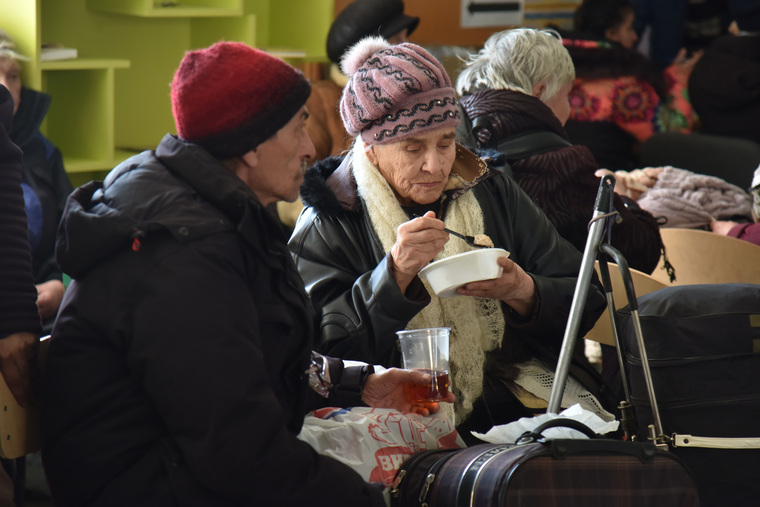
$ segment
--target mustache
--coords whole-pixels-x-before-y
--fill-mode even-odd
[[[302,175],[304,174],[310,165],[310,160],[308,159],[304,159],[302,160],[301,161],[301,167],[300,171]]]

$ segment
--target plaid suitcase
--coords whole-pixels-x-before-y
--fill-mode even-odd
[[[463,449],[447,449],[426,451],[412,456],[402,466],[391,489],[391,505],[397,507],[425,506],[444,507],[563,507],[582,506],[587,507],[698,506],[697,491],[692,476],[673,454],[656,448],[653,444],[628,442],[600,438],[575,420],[555,419],[521,438],[521,443],[514,445],[482,444]],[[551,426],[568,426],[592,435],[592,439],[542,439],[541,432]]]

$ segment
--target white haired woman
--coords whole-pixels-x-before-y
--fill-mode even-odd
[[[341,114],[348,132],[355,136],[353,150],[342,159],[326,159],[308,170],[300,193],[306,206],[288,244],[311,299],[321,316],[321,350],[347,359],[368,360],[388,367],[400,363],[395,334],[397,330],[441,326],[451,326],[451,380],[457,399],[455,409],[458,428],[485,432],[492,426],[533,414],[520,400],[548,400],[549,390],[536,381],[535,369],[551,374],[568,315],[580,263],[581,253],[560,237],[540,209],[512,181],[455,142],[455,130],[460,121],[454,90],[442,65],[423,48],[407,43],[391,46],[382,39],[370,38],[357,43],[342,61],[343,70],[350,78],[341,98]],[[444,226],[471,236],[485,234],[512,255],[498,259],[504,275],[497,279],[470,283],[456,290],[458,297],[439,298],[427,289],[417,273],[431,261],[471,250],[468,244],[444,232]],[[588,330],[606,306],[597,284],[591,287],[581,327]],[[467,442],[470,432],[460,431]]]
[[[585,247],[591,210],[599,187],[598,166],[590,150],[585,146],[571,145],[563,127],[570,114],[569,94],[575,78],[573,63],[558,34],[552,30],[524,29],[503,31],[493,34],[478,54],[472,56],[457,79],[457,91],[462,95],[461,105],[465,118],[458,131],[461,139],[469,139],[475,148],[494,148],[508,151],[505,147],[519,139],[526,141],[541,133],[555,140],[549,143],[540,142],[522,158],[513,159],[507,152],[513,178],[543,210],[561,235],[581,251]],[[612,227],[611,242],[626,258],[631,267],[650,274],[659,262],[662,245],[657,220],[628,197],[615,195],[614,206],[623,219]]]

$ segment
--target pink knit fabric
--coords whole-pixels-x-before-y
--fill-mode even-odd
[[[340,113],[347,132],[352,135],[360,134],[363,141],[368,144],[389,144],[428,131],[445,127],[456,127],[461,120],[456,104],[455,91],[444,68],[429,52],[417,45],[408,43],[392,46],[379,38],[369,38],[361,41],[347,53],[342,62],[343,71],[351,77],[343,92],[340,104]]]

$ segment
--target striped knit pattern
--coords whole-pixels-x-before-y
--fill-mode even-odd
[[[369,55],[350,77],[340,103],[340,112],[348,134],[359,135],[366,144],[386,144],[396,142],[429,130],[447,127],[455,128],[460,122],[455,93],[445,69],[430,53],[417,45],[405,43],[395,46],[388,46]]]
[[[5,87],[0,86],[0,337],[20,332],[41,333],[41,325],[36,303],[37,296],[32,271],[32,260],[28,237],[23,195],[21,187],[22,175],[22,152],[9,139],[13,106],[12,98]]]

